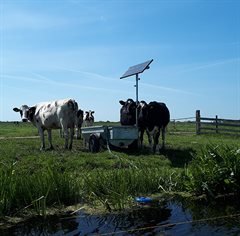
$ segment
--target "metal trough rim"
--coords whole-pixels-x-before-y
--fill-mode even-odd
[[[112,129],[116,128],[125,129],[127,128],[128,130],[128,128],[133,129],[137,129],[137,127],[135,126],[119,126],[121,125],[117,126],[110,126],[104,125],[101,125],[97,126],[92,126],[86,127],[82,127],[81,130],[85,131],[90,130],[88,131],[92,130],[93,131],[99,129],[105,128],[109,130]]]

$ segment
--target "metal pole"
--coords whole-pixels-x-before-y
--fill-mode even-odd
[[[136,87],[135,85],[136,89],[136,127],[138,127],[138,82],[139,78],[137,73],[136,76]]]

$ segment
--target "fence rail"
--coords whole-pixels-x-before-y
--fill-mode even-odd
[[[219,119],[217,115],[215,118],[211,118],[201,117],[200,112],[200,110],[197,110],[196,113],[196,134],[216,133],[227,134],[236,135],[240,136],[240,120],[220,119]]]

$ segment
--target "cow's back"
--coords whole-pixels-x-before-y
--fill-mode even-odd
[[[35,115],[37,123],[46,129],[56,129],[61,128],[64,122],[66,126],[70,127],[74,126],[74,125],[76,121],[76,116],[78,108],[78,106],[74,99],[62,99],[64,100],[60,100],[49,102],[41,103],[37,104]]]
[[[153,126],[166,127],[170,120],[170,114],[168,109],[165,103],[151,102],[147,105],[149,106],[148,115],[148,123],[152,125]]]

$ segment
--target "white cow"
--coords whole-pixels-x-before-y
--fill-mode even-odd
[[[50,149],[53,149],[52,140],[51,129],[62,129],[64,133],[65,141],[65,149],[71,149],[73,140],[74,132],[74,128],[77,122],[77,118],[78,104],[72,99],[63,99],[49,102],[43,102],[35,105],[31,107],[24,105],[19,108],[12,108],[16,112],[20,112],[21,116],[23,122],[31,121],[38,129],[42,144],[41,145],[41,150],[45,148],[44,131],[47,130],[48,134],[48,140],[50,145]],[[69,134],[68,127],[70,130],[70,142],[68,142],[69,138]]]

